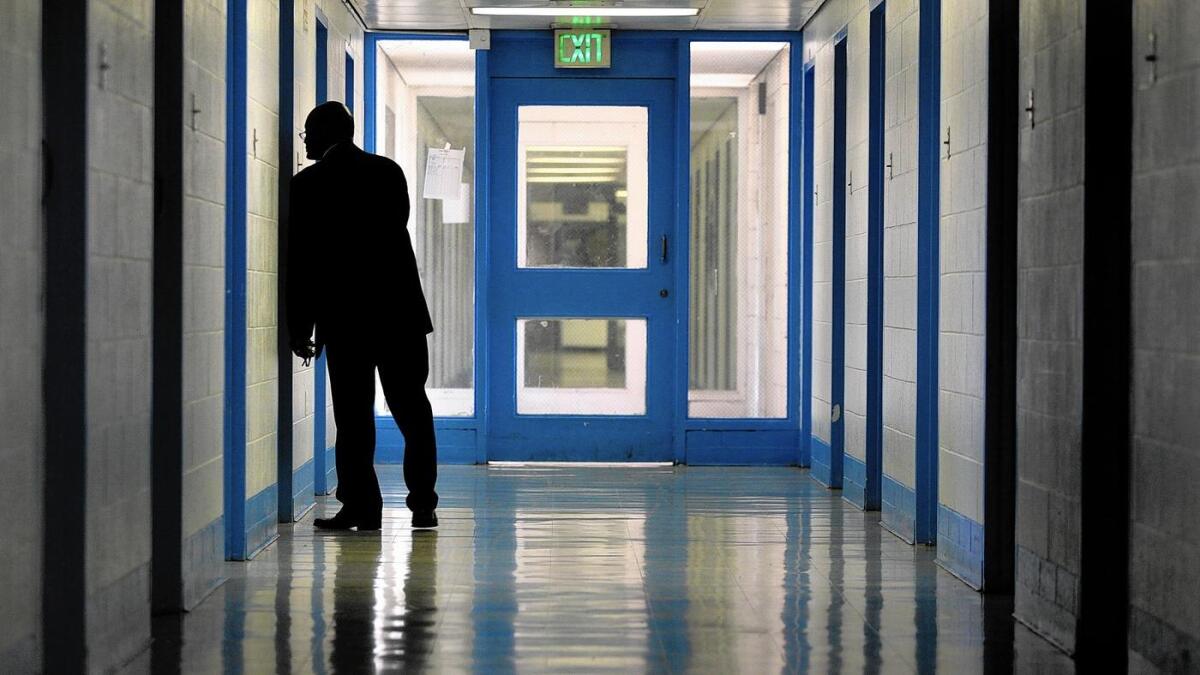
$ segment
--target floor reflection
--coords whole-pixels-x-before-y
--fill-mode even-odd
[[[382,533],[326,533],[313,530],[310,518],[282,529],[280,540],[251,563],[227,563],[229,580],[190,614],[155,619],[153,649],[130,669],[168,673],[559,672],[636,672],[875,673],[1070,672],[1072,662],[1011,620],[1011,599],[982,597],[936,566],[932,548],[908,546],[879,527],[877,515],[859,512],[797,470],[758,468],[441,468],[439,530],[409,530],[400,467],[380,467],[386,507]],[[317,511],[336,508],[323,498]]]

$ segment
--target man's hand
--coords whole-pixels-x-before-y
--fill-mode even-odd
[[[322,346],[314,344],[311,339],[306,338],[301,340],[293,340],[290,345],[290,349],[294,355],[304,360],[304,365],[308,366],[313,358],[319,356],[322,350]]]

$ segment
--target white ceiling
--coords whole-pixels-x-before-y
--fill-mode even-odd
[[[475,55],[464,40],[386,40],[379,43],[382,50],[409,86],[418,87],[474,87]]]
[[[620,29],[663,30],[800,30],[825,0],[611,0],[622,7],[692,7],[701,10],[697,16],[670,18],[624,18],[611,21]],[[465,30],[469,28],[510,29],[546,29],[554,21],[535,17],[498,17],[476,16],[470,13],[470,7],[548,6],[555,3],[526,0],[348,0],[370,30]]]

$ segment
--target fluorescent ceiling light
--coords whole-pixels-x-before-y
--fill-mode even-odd
[[[551,153],[583,152],[608,153],[625,152],[627,148],[624,146],[597,146],[575,145],[562,145],[560,146],[527,146],[526,151],[530,153],[540,152]]]
[[[539,157],[531,157],[527,158],[527,163],[532,164],[564,164],[577,165],[581,164],[604,165],[612,165],[625,164],[625,159],[618,157],[550,157],[543,156]]]
[[[528,174],[596,174],[609,175],[620,172],[623,167],[576,167],[564,166],[562,167],[548,167],[540,168],[532,167],[527,169]]]
[[[571,6],[542,6],[538,7],[471,7],[472,14],[483,16],[514,16],[559,17],[583,16],[590,17],[685,17],[694,16],[699,13],[699,8],[681,8],[649,7],[645,8],[588,6],[581,7]]]
[[[604,177],[588,175],[569,175],[565,176],[531,176],[526,179],[528,183],[576,184],[613,183],[617,182],[616,177]]]

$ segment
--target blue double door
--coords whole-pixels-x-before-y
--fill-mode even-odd
[[[490,87],[489,208],[487,299],[488,460],[542,461],[671,461],[678,409],[677,362],[683,335],[677,331],[676,270],[676,165],[675,82],[668,79],[608,79],[601,77],[551,77],[543,78],[492,78]]]

